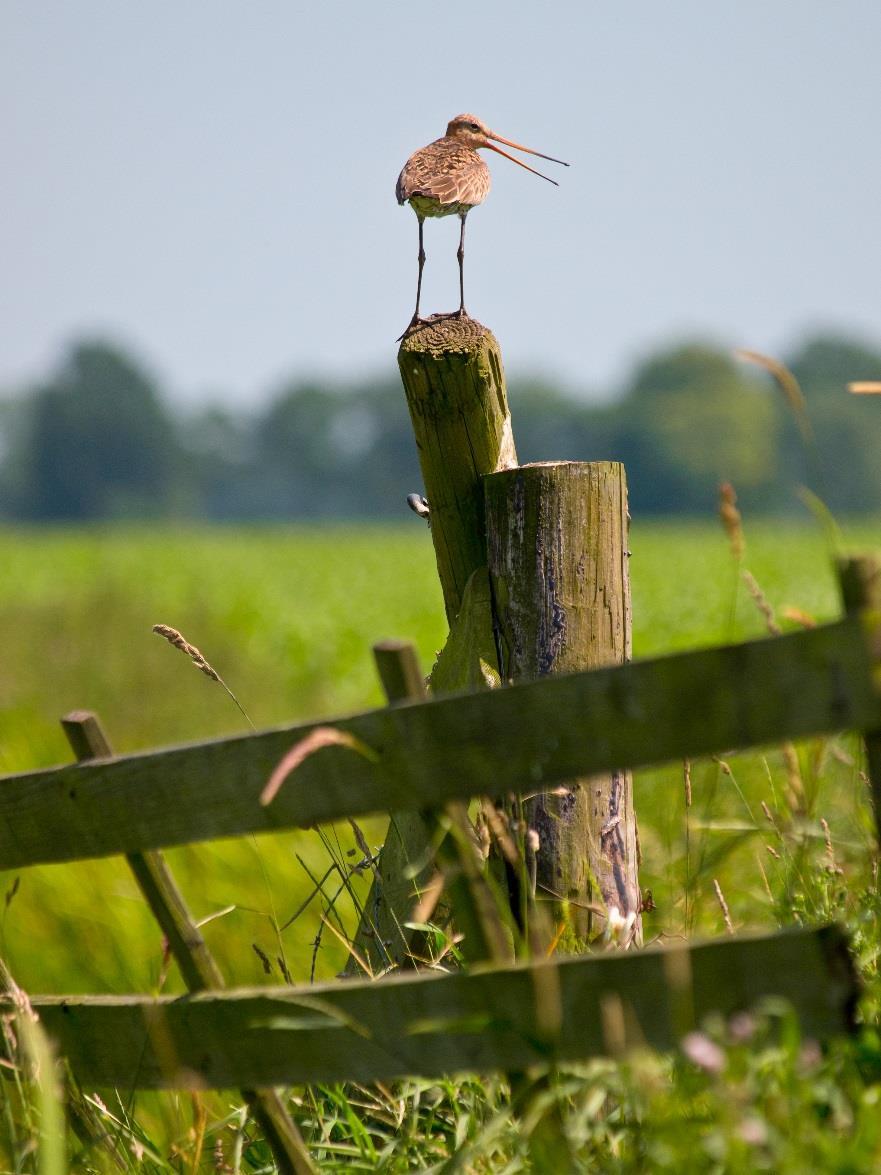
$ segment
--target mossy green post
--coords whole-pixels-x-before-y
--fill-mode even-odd
[[[435,316],[405,335],[397,356],[415,437],[430,514],[431,532],[448,623],[459,632],[447,647],[468,642],[450,673],[451,655],[441,659],[431,679],[432,692],[437,693],[473,686],[468,674],[484,657],[493,659],[488,671],[495,671],[489,622],[483,503],[481,477],[517,464],[500,349],[491,331],[469,317]],[[355,949],[374,971],[410,963],[414,932],[405,925],[416,897],[432,870],[430,846],[435,823],[419,812],[391,812],[389,830],[355,938]],[[420,683],[385,681],[383,646],[376,647],[377,662],[390,702],[425,693]],[[360,967],[353,956],[346,973],[355,975]],[[485,629],[484,640],[474,634]]]
[[[482,476],[517,465],[500,348],[491,332],[472,318],[435,317],[405,336],[397,357],[414,431],[430,514],[431,530],[448,621],[452,624],[460,610],[465,587],[474,570],[486,565]]]
[[[629,521],[625,469],[619,462],[545,462],[500,472],[484,479],[488,557],[503,680],[515,682],[618,664],[631,658],[631,611],[627,542]],[[536,897],[553,902],[556,915],[566,920],[578,938],[591,937],[606,922],[599,910],[614,911],[626,921],[622,932],[625,945],[641,942],[637,833],[630,773],[622,768],[601,776],[574,780],[549,792],[539,791],[524,801],[526,824],[539,835],[536,862]]]

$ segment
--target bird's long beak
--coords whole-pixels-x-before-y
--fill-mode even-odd
[[[487,136],[486,147],[514,162],[525,169],[559,187],[556,181],[531,167],[519,159],[495,146],[489,140],[501,143],[527,153],[568,167],[568,163],[554,158],[502,137],[493,132],[488,132]]]

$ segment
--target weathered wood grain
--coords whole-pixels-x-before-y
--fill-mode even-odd
[[[827,626],[772,639],[678,655],[579,674],[555,676],[503,689],[384,708],[335,722],[371,748],[371,757],[334,745],[306,759],[288,779],[271,805],[262,807],[258,798],[275,765],[316,723],[14,776],[0,780],[0,864],[3,868],[152,849],[191,841],[292,827],[372,812],[435,807],[450,799],[503,794],[626,766],[639,766],[843,729],[874,730],[881,724],[881,703],[874,687],[863,614]]]
[[[669,1049],[710,1012],[726,1015],[755,1007],[765,997],[778,995],[792,1004],[807,1038],[824,1039],[850,1030],[857,990],[843,935],[834,926],[817,931],[788,931],[768,936],[575,959],[440,976],[388,977],[377,983],[357,981],[305,988],[263,988],[179,997],[100,996],[33,997],[33,1006],[83,1085],[119,1088],[214,1087],[387,1080],[407,1075],[429,1077],[466,1071],[519,1070],[556,1061],[576,1061],[625,1045]],[[614,1034],[607,1022],[610,999],[618,1012]]]
[[[623,663],[631,656],[631,610],[627,544],[628,520],[626,474],[620,462],[539,462],[484,477],[488,560],[503,679],[516,682]],[[556,922],[565,921],[579,940],[596,936],[605,920],[593,912],[599,906],[628,920],[624,945],[642,942],[636,825],[631,772],[618,767],[604,774],[567,780],[564,787],[537,791],[523,803],[527,826],[537,834],[536,875],[537,897],[552,905]]]

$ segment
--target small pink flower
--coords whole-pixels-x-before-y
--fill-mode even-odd
[[[728,1022],[728,1030],[731,1041],[738,1044],[746,1043],[752,1038],[756,1030],[756,1022],[753,1016],[746,1012],[740,1012],[733,1015]]]
[[[682,1051],[690,1061],[707,1072],[716,1074],[721,1073],[725,1065],[725,1052],[705,1034],[700,1032],[691,1032],[684,1037],[681,1043]]]
[[[814,1039],[806,1039],[800,1050],[798,1059],[800,1070],[804,1073],[810,1073],[819,1067],[822,1061],[822,1051],[819,1044]]]
[[[765,1121],[752,1115],[743,1119],[739,1129],[741,1139],[749,1145],[756,1146],[762,1146],[768,1142],[768,1133]]]

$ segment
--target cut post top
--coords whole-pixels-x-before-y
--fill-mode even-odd
[[[467,353],[480,347],[484,341],[490,341],[498,350],[498,344],[490,330],[478,321],[468,316],[460,317],[441,314],[435,314],[408,330],[401,342],[398,355],[412,354],[444,356],[457,352]]]

